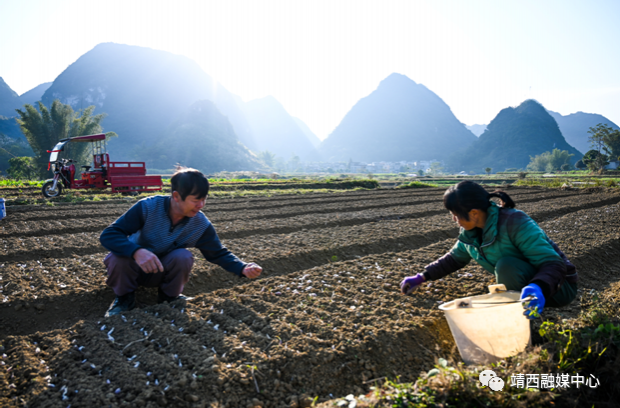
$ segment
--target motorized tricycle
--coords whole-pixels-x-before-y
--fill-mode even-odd
[[[63,139],[59,141],[50,152],[50,158],[47,169],[53,169],[54,177],[43,184],[42,192],[46,198],[61,196],[63,189],[105,189],[110,187],[113,193],[137,193],[143,191],[156,191],[162,189],[163,183],[159,175],[146,175],[145,162],[111,162],[106,151],[105,134],[96,134]],[[81,179],[75,179],[76,168],[73,160],[60,158],[60,153],[64,151],[66,144],[76,142],[92,142],[93,166],[81,166],[84,170],[81,174]]]

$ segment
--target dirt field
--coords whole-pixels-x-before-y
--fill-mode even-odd
[[[322,401],[367,391],[373,379],[399,376],[401,381],[414,381],[420,372],[432,368],[437,358],[454,354],[454,343],[438,304],[457,297],[484,294],[493,277],[474,264],[442,280],[426,285],[412,297],[400,296],[398,286],[403,277],[422,271],[425,265],[444,254],[453,245],[458,229],[440,203],[444,189],[386,190],[265,198],[208,200],[205,210],[226,246],[243,259],[260,263],[266,270],[258,281],[243,280],[203,260],[198,251],[191,281],[183,293],[196,298],[186,304],[156,305],[156,290],[138,290],[139,309],[104,320],[103,315],[115,295],[105,285],[104,250],[98,242],[99,233],[132,205],[124,202],[9,207],[0,228],[0,406],[65,407],[125,406],[224,407],[252,407],[309,406],[308,397]],[[508,191],[520,209],[531,215],[577,266],[580,276],[580,292],[616,290],[620,267],[620,193],[597,190],[566,191],[511,187]],[[579,299],[569,307],[545,312],[547,319],[561,319],[579,313]]]

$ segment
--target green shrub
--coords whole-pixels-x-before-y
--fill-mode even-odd
[[[10,167],[7,170],[8,175],[13,179],[22,180],[34,180],[38,179],[39,171],[36,165],[35,158],[31,157],[15,157],[10,159],[9,160]]]

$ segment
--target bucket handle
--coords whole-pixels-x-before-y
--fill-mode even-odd
[[[537,299],[537,297],[533,295],[531,295],[519,300],[514,301],[496,302],[476,302],[473,304],[479,304],[498,305],[504,304],[521,303],[528,302]],[[472,307],[470,306],[462,306],[459,303],[459,307]]]

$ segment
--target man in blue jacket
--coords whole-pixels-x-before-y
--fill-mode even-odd
[[[193,255],[187,248],[198,248],[208,261],[214,263],[239,276],[254,279],[261,274],[262,268],[256,264],[243,262],[222,245],[212,224],[202,212],[209,189],[208,179],[200,172],[193,169],[183,168],[176,172],[171,179],[172,195],[149,197],[139,201],[117,220],[103,231],[100,237],[101,244],[107,249],[111,251],[104,260],[108,274],[106,284],[114,289],[116,298],[106,313],[107,317],[135,308],[135,291],[138,286],[158,287],[158,303],[189,299],[181,294],[185,285],[189,280],[191,269],[193,265]]]

